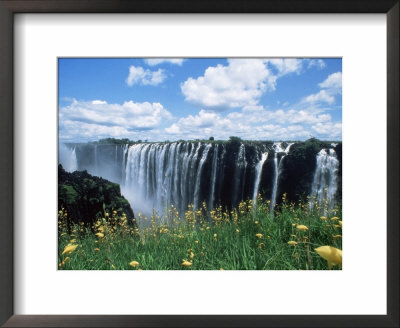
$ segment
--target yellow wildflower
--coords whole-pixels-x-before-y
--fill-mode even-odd
[[[315,251],[323,258],[328,261],[328,268],[331,269],[333,265],[337,265],[341,266],[342,264],[342,250],[336,248],[331,246],[321,246],[315,249]]]
[[[139,264],[140,263],[136,261],[132,261],[128,264],[133,267],[137,267]]]
[[[104,234],[99,232],[100,233],[96,233],[95,235],[100,238],[103,238],[104,236]]]
[[[264,245],[264,243],[260,243],[258,247],[259,248],[261,249]]]
[[[71,253],[76,249],[78,245],[74,245],[70,244],[66,246],[63,251],[62,254],[67,254]]]
[[[220,271],[224,271],[224,270],[221,266]]]
[[[258,233],[257,232],[256,237],[261,238],[264,236],[260,233]]]
[[[297,242],[295,241],[289,241],[288,244],[292,246],[298,245],[297,244]]]
[[[76,242],[76,239],[73,239],[69,242],[72,243]]]
[[[334,227],[336,228],[340,228],[342,226],[340,225],[336,225],[335,223]]]
[[[213,236],[215,237],[213,238],[217,238],[217,234],[215,232]]]
[[[339,233],[338,235],[334,235],[333,237],[334,239],[341,238],[342,237]]]
[[[193,259],[194,257],[194,253],[192,251],[190,254],[190,258]]]
[[[338,221],[340,226],[341,228],[342,226],[342,221]]]
[[[193,264],[191,262],[184,260],[183,260],[181,265],[184,266],[190,266]]]
[[[98,248],[93,249],[97,252],[100,252],[100,249]]]
[[[303,225],[298,225],[297,228],[298,230],[303,231],[309,230],[307,226]]]
[[[327,219],[327,217],[323,216],[321,216],[320,219],[324,221],[328,220]]]
[[[337,221],[340,219],[338,217],[334,217],[330,219],[333,221]]]
[[[297,226],[297,223],[293,223],[292,226],[295,226],[293,227]]]
[[[236,232],[239,233],[241,231],[238,229],[236,229]]]
[[[256,225],[260,223],[257,221],[254,222]]]
[[[194,242],[197,244],[200,242],[197,240]]]
[[[63,262],[65,263],[69,261],[71,259],[68,257],[66,257]]]

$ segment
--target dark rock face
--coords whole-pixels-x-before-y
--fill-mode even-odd
[[[58,170],[58,208],[60,211],[63,207],[67,212],[69,217],[73,222],[77,223],[81,222],[90,223],[94,222],[99,217],[104,216],[105,212],[111,213],[115,210],[120,216],[124,212],[131,223],[134,215],[129,203],[121,194],[119,185],[98,177],[90,175],[87,171],[76,171],[72,173],[66,172],[60,164]]]

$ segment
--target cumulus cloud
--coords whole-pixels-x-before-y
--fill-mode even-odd
[[[209,109],[219,110],[223,110],[247,106],[257,105],[262,94],[269,90],[275,90],[278,78],[287,74],[295,72],[299,74],[302,68],[302,61],[297,59],[228,59],[228,65],[218,65],[214,67],[209,67],[205,70],[204,75],[195,78],[191,77],[181,84],[181,90],[185,97],[185,100]]]
[[[153,66],[158,65],[164,63],[168,63],[177,65],[182,66],[184,59],[182,58],[148,58],[150,59],[145,59],[146,64],[150,65],[148,66]]]
[[[338,91],[342,88],[342,72],[337,72],[328,76],[326,80],[319,84],[319,85],[321,88],[330,89],[334,89]]]
[[[316,67],[320,69],[322,69],[326,67],[326,66],[325,62],[321,59],[312,59],[308,61],[308,68]]]
[[[121,104],[109,104],[105,101],[97,100],[87,102],[74,100],[70,105],[60,108],[59,114],[60,124],[69,124],[69,126],[76,126],[77,122],[85,124],[85,128],[91,126],[88,133],[91,131],[111,131],[113,136],[118,131],[149,129],[158,127],[164,119],[172,119],[171,113],[164,108],[162,104],[145,102],[141,103],[136,103],[132,101],[128,101]]]
[[[148,85],[155,86],[163,82],[167,77],[164,70],[160,69],[156,71],[152,71],[148,69],[145,69],[139,66],[130,66],[129,70],[129,74],[126,79],[126,83],[130,86],[135,84]]]
[[[326,136],[331,136],[327,130],[332,124],[330,115],[322,113],[315,113],[304,110],[295,110],[297,109],[284,110],[280,109],[272,111],[267,110],[261,106],[247,106],[240,111],[230,112],[229,114],[201,109],[197,115],[189,115],[180,119],[169,127],[165,128],[165,132],[176,139],[187,138],[207,138],[210,136],[220,139],[226,139],[230,136],[234,135],[246,139],[261,140],[259,139],[280,140],[297,140],[304,139],[316,134]],[[336,129],[332,137],[340,137]]]
[[[312,94],[304,98],[304,101],[308,103],[324,102],[328,104],[333,104],[335,101],[335,97],[325,90],[322,90],[317,93],[313,94]]]
[[[273,59],[265,60],[266,63],[270,63],[272,66],[276,68],[278,72],[278,76],[282,76],[287,74],[294,73],[300,74],[302,69],[302,60],[298,59],[292,59],[288,58],[290,59]]]
[[[341,94],[342,90],[342,72],[337,72],[331,74],[322,82],[318,84],[321,89],[318,93],[312,94],[304,98],[303,101],[305,103],[326,103],[330,105],[335,104],[335,95]]]
[[[337,123],[332,122],[329,122],[325,123],[316,123],[318,124],[312,126],[312,129],[320,135],[334,138],[337,137],[341,137],[342,131],[342,123],[337,122]]]

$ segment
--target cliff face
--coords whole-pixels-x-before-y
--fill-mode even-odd
[[[320,198],[330,197],[331,203],[341,203],[342,144],[323,141],[313,138],[306,141],[292,143],[286,142],[246,141],[233,137],[228,141],[186,141],[155,143],[113,144],[92,143],[82,144],[68,144],[71,164],[79,170],[87,170],[92,174],[121,184],[132,207],[139,212],[146,208],[150,211],[154,208],[161,214],[166,206],[174,205],[182,214],[190,203],[199,208],[204,201],[209,209],[221,205],[230,209],[237,206],[241,200],[255,199],[258,193],[265,199],[270,199],[272,204],[278,204],[286,192],[288,201],[295,201],[311,194]]]
[[[130,222],[135,217],[129,203],[121,194],[119,185],[99,177],[92,176],[86,171],[76,171],[72,173],[66,172],[60,164],[58,170],[58,208],[60,211],[63,207],[67,212],[69,217],[73,222],[77,223],[81,222],[90,223],[94,222],[99,217],[104,216],[104,211],[111,213],[114,209],[120,216],[124,212]]]

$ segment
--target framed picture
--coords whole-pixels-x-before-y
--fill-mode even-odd
[[[1,264],[1,323],[7,326],[141,326],[170,324],[180,326],[287,326],[314,325],[398,326],[398,167],[399,130],[398,1],[353,1],[345,4],[334,1],[300,3],[294,0],[282,2],[187,3],[94,1],[82,4],[65,1],[1,1],[1,61],[3,69],[1,88],[2,115],[1,202],[6,214],[0,221]],[[379,149],[379,156],[368,156],[372,149]]]

